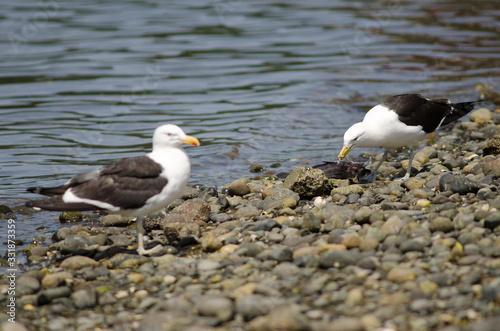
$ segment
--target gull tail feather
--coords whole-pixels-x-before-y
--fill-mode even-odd
[[[68,187],[67,185],[62,185],[64,186],[50,187],[31,187],[27,188],[27,192],[35,193],[43,195],[50,196],[60,195],[64,193]]]
[[[478,102],[481,102],[483,100],[477,100],[475,101],[464,102],[458,103],[454,103],[450,104],[452,108],[451,112],[444,118],[440,126],[448,124],[453,122],[464,116],[474,109],[474,104]]]
[[[63,201],[61,196],[56,196],[48,198],[37,200],[33,200],[26,202],[25,206],[39,210],[44,209],[42,210],[57,211],[83,211],[100,210],[100,208],[89,204],[83,203],[68,203]]]

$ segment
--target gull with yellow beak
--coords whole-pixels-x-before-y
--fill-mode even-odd
[[[200,146],[198,139],[187,135],[177,125],[167,124],[159,127],[154,131],[152,152],[142,156],[119,159],[108,165],[96,170],[78,175],[72,178],[63,185],[49,188],[37,187],[27,188],[29,192],[50,196],[49,198],[27,202],[26,206],[39,210],[64,211],[76,211],[105,210],[125,216],[132,217],[138,217],[136,224],[138,236],[138,254],[143,255],[152,254],[162,249],[161,244],[149,250],[144,249],[142,217],[167,207],[171,202],[179,196],[188,183],[191,168],[189,158],[181,147],[182,143],[194,146]]]
[[[362,122],[354,124],[345,132],[343,147],[338,157],[343,160],[353,147],[385,148],[383,156],[367,180],[374,180],[379,168],[388,155],[388,150],[405,146],[410,148],[409,162],[406,174],[402,179],[409,179],[415,147],[427,136],[442,126],[455,121],[472,110],[476,101],[457,103],[452,103],[447,99],[427,99],[418,94],[403,94],[390,97],[367,112]]]

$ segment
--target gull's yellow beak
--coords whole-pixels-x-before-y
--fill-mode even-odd
[[[339,160],[341,160],[345,158],[352,148],[353,147],[346,147],[344,145],[341,151],[338,156]]]
[[[199,140],[196,138],[192,136],[188,136],[188,134],[185,139],[182,140],[182,143],[189,145],[195,146],[199,146],[200,144]]]

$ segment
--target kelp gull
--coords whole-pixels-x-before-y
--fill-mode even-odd
[[[345,132],[343,147],[338,157],[341,161],[350,151],[354,147],[384,148],[385,151],[382,158],[371,174],[369,180],[375,179],[376,173],[388,154],[388,149],[406,146],[410,148],[409,162],[406,174],[402,179],[409,179],[411,171],[411,166],[414,154],[414,148],[430,133],[442,126],[450,123],[469,113],[474,107],[474,103],[479,101],[452,103],[447,99],[427,99],[418,94],[403,94],[390,97],[367,112],[362,122],[354,124]]]
[[[30,187],[27,191],[52,197],[44,199],[29,201],[26,206],[39,210],[70,211],[107,210],[124,216],[137,217],[138,246],[137,251],[140,255],[151,254],[161,249],[161,244],[149,250],[144,249],[142,217],[166,207],[179,196],[187,184],[190,174],[190,162],[188,156],[181,147],[182,143],[199,147],[199,140],[186,134],[177,125],[167,124],[159,127],[154,131],[152,152],[142,156],[119,159],[108,165],[96,170],[75,176],[61,186],[48,188],[38,187]]]

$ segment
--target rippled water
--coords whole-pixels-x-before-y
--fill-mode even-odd
[[[0,5],[0,186],[0,202],[18,203],[31,196],[23,191],[29,186],[58,184],[75,174],[108,163],[110,159],[137,155],[148,151],[153,129],[163,123],[176,123],[203,142],[200,148],[187,148],[193,164],[191,184],[220,185],[249,174],[250,164],[259,163],[267,167],[279,163],[275,171],[287,171],[298,165],[335,159],[340,149],[344,129],[363,117],[363,112],[387,96],[400,93],[417,92],[432,97],[449,97],[458,102],[476,98],[474,88],[479,83],[498,86],[500,70],[500,8],[497,1],[320,1],[260,0],[165,1],[157,0],[111,1],[27,0]]]

